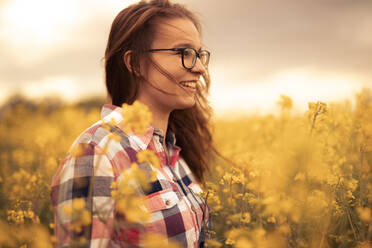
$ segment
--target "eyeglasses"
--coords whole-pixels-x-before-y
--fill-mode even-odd
[[[169,49],[150,49],[149,52],[164,51],[176,51],[178,55],[179,54],[182,54],[182,64],[184,68],[189,70],[193,68],[195,65],[197,58],[199,58],[204,67],[207,69],[208,67],[209,60],[210,56],[210,52],[206,50],[200,50],[199,52],[197,51],[193,48],[173,48]]]

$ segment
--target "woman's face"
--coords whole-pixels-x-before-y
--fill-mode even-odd
[[[141,68],[145,68],[145,71],[141,71],[142,75],[151,83],[141,82],[137,99],[146,104],[154,110],[165,112],[170,112],[175,109],[183,109],[192,107],[195,103],[195,83],[200,84],[199,80],[201,75],[206,69],[202,64],[199,58],[196,61],[195,65],[192,69],[188,70],[183,67],[182,62],[181,55],[173,51],[156,51],[148,54],[157,65],[171,76],[174,80],[161,73],[153,64],[149,63],[147,68],[141,64]],[[157,25],[157,30],[152,44],[151,49],[158,49],[181,48],[189,47],[193,48],[198,52],[201,48],[201,44],[200,35],[193,23],[188,19],[178,18],[176,19],[168,19],[164,20]],[[182,85],[184,81],[193,81],[192,89]],[[159,88],[167,93],[162,92],[155,88]]]

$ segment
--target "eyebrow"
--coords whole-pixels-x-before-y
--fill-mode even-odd
[[[176,48],[179,47],[177,48],[184,47],[189,47],[194,48],[193,44],[189,43],[182,43],[178,44],[172,47]],[[195,49],[198,51],[199,51],[203,48],[201,46],[199,49]]]

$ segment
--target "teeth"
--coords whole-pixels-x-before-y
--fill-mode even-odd
[[[184,86],[191,88],[196,88],[196,83],[194,82],[182,82],[181,84]]]

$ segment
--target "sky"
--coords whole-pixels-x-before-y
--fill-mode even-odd
[[[226,1],[204,0],[180,0],[175,2],[185,4],[188,8],[197,13],[203,24],[203,42],[205,48],[211,51],[211,59],[209,67],[211,83],[210,101],[217,114],[228,114],[248,112],[277,112],[275,105],[282,93],[292,98],[296,111],[305,111],[308,102],[321,101],[327,102],[350,99],[364,87],[372,88],[372,0],[234,0]],[[91,96],[105,96],[103,62],[102,60],[111,23],[119,11],[135,1],[102,0],[0,0],[0,104],[6,100],[8,96],[17,92],[33,98],[57,95],[68,101],[73,101]]]

